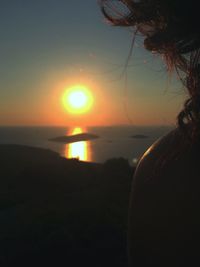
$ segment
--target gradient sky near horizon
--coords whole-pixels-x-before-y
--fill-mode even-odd
[[[143,47],[141,37],[136,38],[135,47],[125,76],[124,69],[131,45],[132,35],[131,29],[112,27],[105,22],[96,0],[11,0],[2,0],[0,13],[0,125],[61,125],[115,125],[127,124],[140,125],[157,125],[174,124],[176,116],[182,105],[185,96],[180,83],[167,75],[163,62],[159,57],[148,52]],[[84,115],[75,116],[67,113],[60,100],[66,88],[77,84],[82,84],[88,87],[94,96],[94,105],[90,112]],[[125,80],[127,74],[127,86]]]

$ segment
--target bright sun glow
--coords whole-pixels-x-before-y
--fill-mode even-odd
[[[66,90],[62,98],[64,106],[68,112],[75,114],[80,114],[88,112],[91,108],[93,103],[93,98],[91,92],[85,87],[81,85],[76,85],[78,86],[74,86]]]

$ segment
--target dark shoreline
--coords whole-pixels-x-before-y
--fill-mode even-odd
[[[66,265],[78,267],[83,264],[89,267],[107,266],[127,266],[126,239],[128,205],[131,181],[134,170],[125,159],[111,159],[102,164],[82,162],[75,159],[67,160],[55,152],[45,149],[16,145],[0,145],[0,159],[1,163],[0,170],[0,219],[1,223],[0,244],[0,258],[1,266],[12,266],[20,264],[20,266],[45,266],[49,265],[62,266],[64,261]]]

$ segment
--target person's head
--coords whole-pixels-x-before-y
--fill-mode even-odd
[[[189,1],[183,0],[101,0],[101,6],[103,14],[113,25],[120,26],[133,27],[144,36],[144,46],[148,50],[162,55],[166,60],[167,66],[171,69],[175,69],[179,74],[189,93],[189,98],[186,102],[183,111],[179,113],[178,120],[179,126],[184,130],[189,129],[186,126],[189,122],[192,126],[192,131],[188,133],[193,139],[200,136],[200,52],[200,17],[198,5],[198,0],[192,0]]]

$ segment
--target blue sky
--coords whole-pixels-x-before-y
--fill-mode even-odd
[[[172,76],[171,83],[161,59],[144,50],[142,40],[138,38],[129,64],[131,65],[126,72],[128,76],[128,84],[126,88],[122,74],[131,45],[132,33],[130,29],[112,27],[105,22],[96,0],[39,0],[13,0],[1,1],[0,20],[0,61],[0,125],[65,125],[70,124],[83,118],[73,118],[62,109],[60,102],[60,97],[67,86],[78,83],[86,83],[94,93],[95,107],[93,114],[83,117],[86,124],[108,125],[133,123],[134,124],[174,124],[177,112],[181,107],[184,97],[180,84]]]

